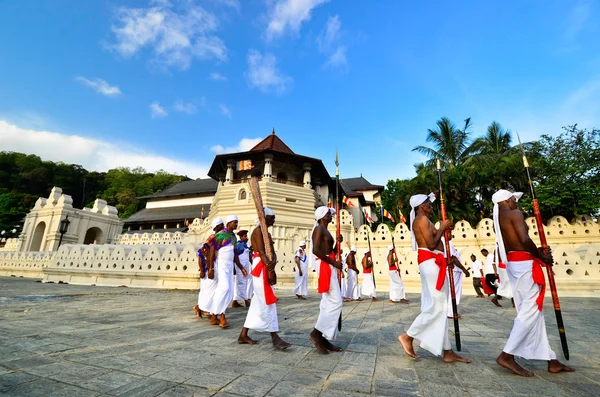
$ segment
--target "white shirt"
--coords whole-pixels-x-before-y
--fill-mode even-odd
[[[492,254],[488,254],[485,261],[485,268],[484,272],[486,275],[489,274],[494,274],[494,267],[493,269],[494,258]]]
[[[474,276],[472,277],[481,277],[481,273],[480,270],[483,270],[483,266],[481,262],[482,261],[476,260],[475,261],[471,263],[471,268]]]

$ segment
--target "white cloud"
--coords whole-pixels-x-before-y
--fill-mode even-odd
[[[221,145],[215,145],[211,147],[211,151],[215,152],[216,154],[231,153],[245,152],[251,149],[264,139],[262,138],[242,138],[237,146],[229,147],[225,147]]]
[[[221,114],[231,119],[232,117],[231,112],[229,108],[222,104],[219,104],[219,109],[220,107]]]
[[[215,72],[214,72],[210,74],[210,78],[213,80],[218,81],[227,81],[227,77],[224,76],[219,73]]]
[[[117,96],[121,94],[121,92],[118,86],[111,86],[109,83],[102,79],[98,78],[87,79],[87,78],[81,76],[77,76],[75,80],[87,86],[92,88],[102,95],[109,96]]]
[[[185,113],[190,115],[196,113],[196,106],[192,103],[187,103],[180,100],[177,100],[173,106],[174,110],[178,112]]]
[[[0,119],[0,146],[5,150],[37,155],[46,160],[76,164],[81,165],[89,171],[105,171],[118,167],[142,167],[151,172],[163,169],[168,172],[186,175],[192,178],[206,177],[208,169],[207,165],[173,159],[154,153],[142,151],[133,145],[121,144],[117,145],[109,142],[75,135],[70,135],[57,132],[41,131],[21,128]]]
[[[115,22],[111,27],[117,42],[108,46],[125,58],[130,58],[146,47],[153,51],[152,63],[165,68],[176,67],[182,70],[188,70],[193,59],[216,59],[222,61],[227,60],[227,48],[221,39],[213,33],[218,29],[218,21],[215,15],[192,1],[177,2],[177,6],[166,0],[151,0],[151,7],[145,8],[120,7],[116,13]]]
[[[284,35],[288,30],[293,34],[298,34],[303,22],[310,20],[311,16],[311,11],[318,6],[329,0],[276,0],[272,5],[269,14],[269,20],[266,33],[266,39],[269,41]]]
[[[274,92],[281,94],[290,88],[293,82],[291,77],[283,75],[278,69],[276,64],[277,60],[275,56],[271,54],[267,54],[263,55],[258,51],[251,49],[248,53],[248,68],[246,75],[249,81],[250,85],[258,88],[264,92]]]
[[[161,107],[159,103],[155,101],[149,105],[151,112],[152,119],[165,117],[168,113],[167,112],[163,107]]]
[[[325,65],[325,67],[347,67],[347,60],[346,56],[347,46],[339,43],[341,42],[341,22],[339,16],[337,15],[329,17],[325,26],[317,38],[318,47],[320,52],[326,54],[327,58]]]

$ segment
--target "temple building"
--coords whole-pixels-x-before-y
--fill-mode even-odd
[[[251,200],[247,182],[253,176],[259,178],[264,202],[278,213],[278,223],[287,220],[292,224],[300,223],[305,227],[312,226],[314,209],[319,206],[326,205],[334,200],[335,188],[335,180],[328,172],[321,160],[295,153],[273,132],[247,152],[221,154],[216,156],[208,172],[209,178],[180,182],[159,193],[138,198],[146,201],[146,207],[125,220],[125,227],[129,233],[156,231],[187,231],[188,224],[198,217],[203,224],[205,219],[236,213],[240,216],[247,212],[248,221],[252,223],[255,216],[255,209]],[[381,203],[381,193],[384,187],[370,184],[364,177],[340,179],[341,192],[346,196],[352,207],[343,206],[350,212],[355,228],[364,223],[363,210],[376,220],[376,206]]]

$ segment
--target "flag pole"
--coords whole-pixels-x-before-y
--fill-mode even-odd
[[[336,147],[336,158],[335,162],[336,168],[336,253],[337,261],[341,263],[341,246],[339,241],[339,237],[341,233],[340,199],[339,192],[339,162],[338,151]],[[341,293],[341,287],[342,269],[338,269],[338,281],[340,288]],[[338,330],[341,331],[342,327],[342,313],[340,310],[340,316],[338,322]]]
[[[563,353],[566,360],[569,360],[569,352],[560,304],[555,281],[552,265],[548,265],[546,266],[553,304]],[[538,231],[542,248],[546,249],[549,247],[547,243],[546,236],[544,230],[544,226],[538,201],[535,194],[535,190],[530,173],[529,166],[525,153],[523,145],[517,132],[517,136],[522,153],[522,157],[528,180],[528,183],[532,199],[532,205]]]
[[[448,267],[448,273],[451,301],[453,312],[453,318],[455,335],[456,347],[458,351],[461,351],[461,343],[457,307],[453,269],[451,267],[450,236],[450,231],[446,229],[444,236],[446,255],[446,259]],[[445,201],[442,191],[442,186],[441,165],[438,158],[436,161],[438,177],[441,215],[443,222],[447,220]]]

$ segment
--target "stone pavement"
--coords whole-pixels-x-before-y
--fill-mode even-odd
[[[544,362],[522,362],[537,374],[534,378],[520,378],[497,366],[494,359],[503,348],[515,314],[504,299],[504,308],[496,308],[487,300],[466,296],[461,303],[463,354],[473,360],[472,364],[446,364],[422,350],[416,350],[424,357],[416,361],[407,357],[395,338],[411,324],[419,309],[419,295],[409,294],[410,305],[364,302],[344,304],[342,333],[338,343],[347,351],[324,356],[318,354],[307,339],[318,314],[318,295],[312,290],[308,301],[297,301],[290,291],[279,290],[278,312],[282,338],[294,345],[288,352],[274,351],[267,334],[249,333],[261,342],[257,346],[237,345],[236,339],[245,318],[246,308],[230,309],[231,329],[223,330],[195,317],[192,309],[197,296],[195,291],[160,290],[45,284],[30,279],[0,278],[0,394],[15,396],[287,396],[475,396],[479,397],[532,396],[600,396],[600,323],[599,298],[563,298],[562,305],[575,373],[552,375],[546,372]],[[546,318],[552,346],[562,358],[553,311],[547,309]],[[551,301],[546,299],[546,308],[551,308]]]

